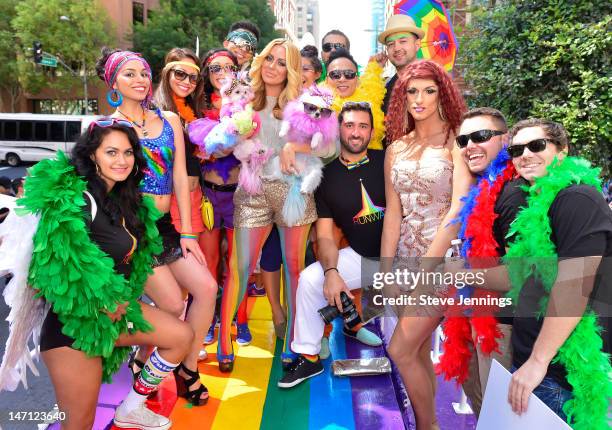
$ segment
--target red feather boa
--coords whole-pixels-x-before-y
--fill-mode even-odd
[[[443,324],[443,329],[445,336],[443,347],[444,351],[436,368],[437,373],[442,373],[446,381],[455,378],[458,384],[463,384],[469,376],[469,364],[472,353],[478,344],[482,352],[488,355],[494,351],[499,352],[497,339],[504,337],[497,325],[497,320],[493,315],[497,307],[478,307],[477,316],[469,317],[460,316],[464,310],[457,305],[449,310],[449,315]],[[515,176],[515,170],[512,162],[508,161],[505,169],[492,184],[487,180],[482,180],[479,185],[480,190],[477,196],[474,208],[468,218],[465,233],[465,238],[471,238],[471,245],[467,257],[471,268],[485,268],[497,265],[499,256],[497,249],[499,245],[493,234],[493,224],[498,215],[493,210],[498,197],[505,184]],[[486,290],[474,288],[473,297],[497,297],[497,293]],[[472,335],[472,327],[476,335],[476,345]]]

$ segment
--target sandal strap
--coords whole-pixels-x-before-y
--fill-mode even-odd
[[[184,379],[187,386],[190,386],[200,380],[200,375],[198,371],[194,371],[187,368],[182,362],[179,366],[179,368],[187,375],[188,375],[189,379],[185,378],[182,379]]]

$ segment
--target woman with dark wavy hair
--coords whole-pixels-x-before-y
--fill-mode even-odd
[[[162,248],[154,221],[160,216],[150,198],[141,196],[138,188],[146,163],[142,155],[138,136],[129,122],[112,118],[103,118],[93,122],[74,147],[71,161],[61,151],[55,159],[42,161],[32,168],[25,184],[25,196],[19,203],[31,213],[41,215],[33,239],[33,249],[27,282],[50,307],[42,325],[40,341],[40,349],[54,386],[59,410],[66,414],[62,429],[89,429],[93,426],[101,381],[108,381],[126,359],[131,345],[148,344],[156,347],[130,392],[116,411],[114,422],[120,428],[167,429],[171,424],[170,420],[149,410],[145,404],[146,398],[186,355],[194,334],[189,326],[163,311],[138,301],[151,270],[153,255]]]
[[[444,256],[452,240],[457,236],[458,226],[450,222],[457,217],[461,204],[460,198],[466,194],[473,180],[453,141],[459,128],[462,114],[466,109],[464,101],[449,75],[436,62],[422,61],[408,65],[405,72],[394,88],[386,123],[387,134],[393,143],[386,150],[385,163],[386,211],[381,246],[381,255],[384,270],[389,270],[392,261],[398,257],[401,268],[413,271],[430,270],[435,266],[435,260]],[[440,321],[437,317],[401,317],[395,326],[391,318],[384,318],[385,335],[389,353],[399,370],[415,413],[417,430],[436,428],[434,402],[435,376],[430,356],[431,335]]]

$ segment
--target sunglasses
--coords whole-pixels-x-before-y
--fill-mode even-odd
[[[247,42],[243,40],[230,40],[230,42],[234,44],[237,48],[244,51],[248,53],[254,53],[256,48],[254,46]]]
[[[333,50],[336,50],[342,48],[346,48],[346,45],[345,45],[341,43],[324,43],[322,46],[322,50],[327,53]]]
[[[197,84],[197,83],[199,79],[199,75],[197,74],[189,74],[186,72],[182,70],[178,69],[172,69],[173,74],[175,78],[179,81],[184,81],[188,76],[190,84]]]
[[[492,130],[488,130],[486,129],[473,132],[466,135],[459,135],[455,138],[457,146],[460,148],[466,148],[470,140],[474,143],[477,144],[483,143],[491,139],[492,137],[505,134],[505,131]]]
[[[343,75],[346,80],[351,80],[356,78],[357,74],[356,72],[352,70],[347,69],[345,70],[334,70],[329,72],[328,75],[332,80],[340,80]]]
[[[342,106],[342,109],[352,109],[356,108],[367,109],[371,109],[371,104],[368,102],[363,101],[361,102],[347,101],[349,102],[345,102]]]
[[[130,128],[133,128],[133,124],[129,121],[122,119],[110,117],[104,117],[106,118],[101,118],[90,123],[88,130],[90,133],[94,127],[99,127],[104,128],[109,127],[116,124],[117,125]]]
[[[208,66],[209,72],[213,74],[218,74],[222,72],[223,71],[226,73],[231,73],[236,72],[237,68],[233,65],[228,65],[222,66],[218,64],[213,64]]]
[[[519,157],[523,155],[525,147],[526,147],[533,153],[541,152],[546,149],[548,142],[553,142],[552,140],[543,138],[539,138],[541,139],[536,139],[524,144],[511,145],[507,147],[508,154],[513,158]]]
[[[305,113],[309,114],[310,115],[320,112],[320,116],[323,118],[328,118],[332,115],[332,110],[327,108],[320,108],[317,106],[313,104],[305,102],[303,102],[304,109]]]

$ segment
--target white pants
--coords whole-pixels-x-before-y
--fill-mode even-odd
[[[325,324],[317,310],[329,305],[323,294],[324,276],[323,269],[320,263],[316,261],[301,272],[299,277],[296,301],[296,311],[293,340],[291,346],[292,351],[296,353],[315,355],[319,353]],[[377,262],[363,258],[351,248],[347,247],[340,250],[337,267],[340,276],[350,290],[361,288],[373,284],[373,274],[378,268]]]

